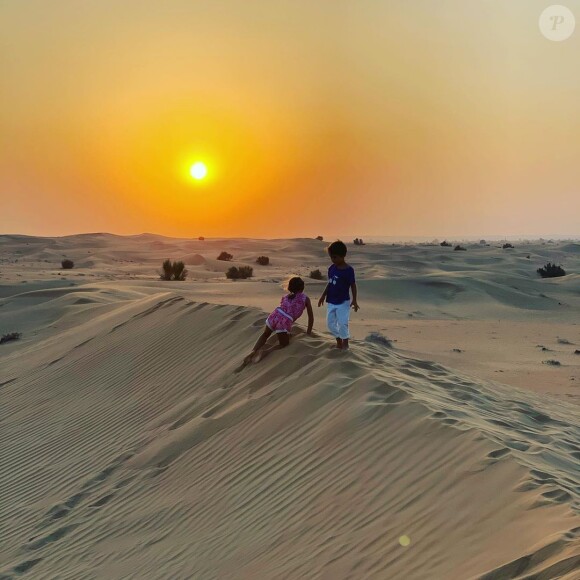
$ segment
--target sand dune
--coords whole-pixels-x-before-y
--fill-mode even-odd
[[[22,294],[3,300],[3,309],[26,303],[31,316],[52,310],[59,323],[36,340],[10,345],[0,358],[3,401],[2,513],[5,526],[1,551],[2,578],[418,578],[575,578],[580,562],[580,483],[579,479],[580,441],[577,407],[502,385],[476,380],[436,364],[409,357],[374,342],[357,341],[351,353],[330,352],[327,337],[299,334],[288,349],[236,373],[242,345],[250,345],[263,321],[263,313],[251,308],[194,302],[172,291],[129,295],[110,284],[99,289],[62,288]],[[400,545],[402,535],[410,539],[409,546]],[[79,296],[96,302],[79,304]]]
[[[285,578],[521,579],[575,579],[580,565],[580,382],[580,333],[580,243],[530,244],[510,250],[468,245],[467,253],[437,246],[370,244],[350,251],[358,273],[362,310],[353,319],[354,348],[349,354],[330,351],[321,311],[316,310],[315,337],[298,332],[290,347],[240,371],[240,359],[254,341],[268,311],[278,300],[286,277],[325,268],[324,243],[313,240],[185,240],[147,234],[133,236],[88,234],[58,238],[0,235],[0,333],[18,331],[23,338],[0,346],[1,431],[2,435],[0,578],[177,578]],[[185,260],[190,273],[186,282],[160,282],[157,272],[164,258]],[[547,260],[563,261],[571,273],[563,279],[541,280],[534,269]],[[223,274],[230,265],[253,265],[255,279],[231,283]],[[366,336],[380,330],[393,340],[393,348]],[[325,283],[308,280],[307,291],[316,297]],[[76,261],[73,271],[58,268],[64,256]],[[216,260],[222,249],[235,255],[231,263]],[[256,265],[258,255],[269,255],[272,266]],[[557,358],[561,366],[545,365],[544,360]]]
[[[361,311],[352,321],[354,337],[361,339],[373,331],[381,331],[397,342],[397,349],[417,358],[426,358],[488,380],[499,381],[580,404],[580,357],[573,352],[580,344],[580,242],[512,241],[516,248],[503,250],[499,241],[486,246],[464,241],[465,252],[435,245],[370,243],[364,246],[350,246],[349,259],[356,268],[361,292]],[[279,299],[284,281],[291,275],[307,276],[316,267],[324,272],[328,264],[324,249],[327,243],[305,238],[286,240],[171,238],[150,233],[128,236],[98,233],[55,238],[0,234],[0,297],[41,288],[100,285],[115,281],[115,290],[153,294],[165,289],[157,277],[163,259],[184,260],[190,273],[187,280],[179,285],[180,294],[192,300],[257,307],[268,311]],[[535,270],[549,261],[563,263],[569,275],[559,279],[540,279]],[[234,264],[254,267],[254,278],[241,283],[225,280],[225,271]],[[59,262],[66,257],[75,261],[75,270],[61,271]],[[316,297],[321,290],[322,283],[309,280],[307,290]],[[271,266],[258,266],[255,261],[260,254],[270,256]],[[216,260],[222,250],[234,255],[232,263]],[[560,361],[560,366],[546,367],[546,360]],[[566,338],[575,348],[564,346],[558,338]],[[19,330],[2,324],[0,331]]]

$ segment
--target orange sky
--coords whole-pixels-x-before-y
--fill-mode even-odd
[[[175,236],[232,236],[283,237],[344,234],[426,236],[580,234],[580,0],[564,2],[576,14],[577,30],[566,42],[550,42],[539,33],[538,16],[549,3],[532,0],[163,0],[0,0],[0,233],[51,235],[104,231],[128,235],[146,231]],[[187,165],[198,159],[208,162],[211,178],[201,185],[187,178]]]

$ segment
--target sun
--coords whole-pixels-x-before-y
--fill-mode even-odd
[[[191,165],[190,169],[190,173],[191,177],[197,180],[202,180],[206,177],[207,173],[207,168],[205,164],[201,161],[197,161]]]

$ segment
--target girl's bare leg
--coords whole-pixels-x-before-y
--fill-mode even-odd
[[[271,335],[272,334],[272,330],[266,326],[262,334],[257,341],[252,349],[254,353],[264,346],[268,339]]]
[[[290,338],[290,334],[286,332],[282,333],[278,333],[279,344],[268,348],[259,350],[252,358],[253,362],[258,362],[273,351],[281,349],[289,345]]]
[[[244,359],[244,364],[248,364],[256,354],[266,343],[268,339],[271,336],[272,332],[266,325],[262,334],[258,339],[253,348],[250,354],[247,355]]]

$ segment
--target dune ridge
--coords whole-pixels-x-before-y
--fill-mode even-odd
[[[80,292],[78,287],[28,292],[2,299],[2,305],[26,303],[31,312],[45,313],[47,326],[37,340],[3,349],[0,360],[4,468],[0,476],[2,518],[9,531],[0,549],[1,578],[322,578],[491,579],[502,578],[574,578],[580,563],[580,436],[578,408],[523,390],[473,378],[433,362],[416,359],[371,341],[356,340],[349,354],[328,350],[328,336],[309,337],[298,331],[290,347],[236,373],[241,353],[252,343],[263,323],[264,312],[253,308],[195,301],[174,292],[143,293],[138,290],[103,285]],[[398,544],[402,535],[410,537],[409,547]],[[79,297],[94,297],[95,303],[78,303]]]

